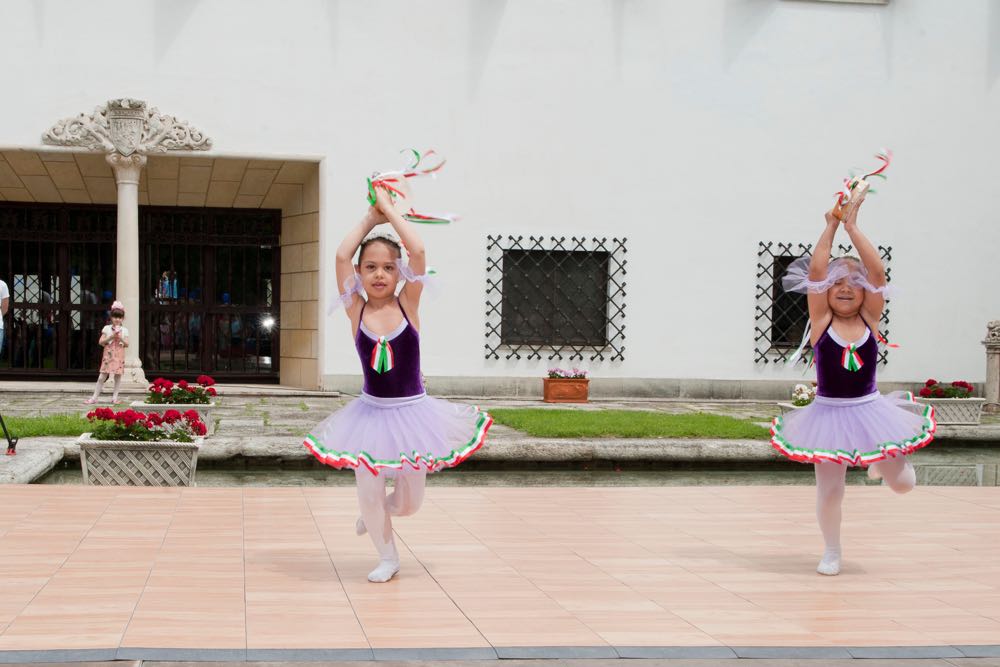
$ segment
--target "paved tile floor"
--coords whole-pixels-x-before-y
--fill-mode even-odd
[[[879,487],[849,487],[845,507],[845,569],[839,578],[820,577],[813,571],[821,546],[813,515],[813,488],[801,487],[500,488],[432,487],[419,514],[395,522],[403,562],[400,576],[387,585],[369,584],[364,577],[376,562],[369,538],[354,536],[355,498],[351,488],[196,488],[187,490],[9,485],[0,489],[0,651],[71,649],[380,649],[544,647],[902,647],[1000,644],[1000,488],[925,487],[901,498]]]

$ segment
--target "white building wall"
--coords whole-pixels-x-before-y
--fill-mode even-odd
[[[753,364],[754,293],[757,241],[813,242],[822,229],[822,213],[849,165],[868,166],[873,150],[888,145],[897,153],[886,184],[866,204],[861,224],[876,242],[893,246],[893,281],[905,291],[892,305],[891,333],[900,344],[880,377],[901,382],[933,376],[983,381],[985,322],[1000,316],[1000,230],[993,188],[1000,151],[1000,3],[984,0],[893,0],[886,6],[779,0],[385,0],[377,2],[225,0],[164,2],[9,0],[0,5],[0,85],[4,98],[0,148],[40,147],[40,135],[51,123],[116,97],[133,96],[190,121],[214,139],[213,154],[321,158],[321,256],[330,259],[341,235],[365,210],[363,179],[371,170],[391,166],[400,147],[435,147],[450,160],[440,180],[416,186],[427,207],[459,211],[464,219],[450,227],[425,230],[431,261],[444,275],[447,297],[424,304],[424,365],[427,376],[538,376],[551,362],[484,360],[485,237],[487,233],[628,236],[627,360],[584,365],[599,377],[740,379],[799,378],[800,372]],[[322,330],[321,373],[326,376],[357,374],[357,361],[342,314]],[[332,286],[332,260],[321,260],[323,290]]]

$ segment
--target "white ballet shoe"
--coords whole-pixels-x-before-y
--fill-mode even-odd
[[[825,550],[820,562],[817,567],[817,573],[828,576],[835,576],[840,573],[841,563],[841,554],[839,550]]]
[[[355,527],[356,529],[356,534],[359,536],[364,535],[367,531],[366,525],[361,517],[357,518]]]
[[[385,583],[392,579],[398,572],[400,568],[399,562],[395,561],[380,561],[379,565],[372,571],[368,575],[368,580],[373,583]]]

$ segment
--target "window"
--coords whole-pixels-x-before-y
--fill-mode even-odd
[[[506,345],[534,344],[603,346],[607,344],[607,291],[609,252],[549,251],[511,249],[503,251],[503,285],[501,331],[501,342]]]
[[[549,359],[583,359],[586,354],[590,360],[604,359],[606,354],[613,360],[624,359],[624,313],[625,239],[577,239],[531,237],[492,237],[488,238],[487,287],[486,358],[498,358],[502,350],[507,358],[541,358],[543,351]]]
[[[793,292],[785,292],[782,287],[781,279],[788,267],[797,257],[793,255],[782,255],[774,258],[774,265],[772,286],[771,315],[771,342],[776,347],[786,348],[790,347],[794,350],[800,344],[808,319],[808,305],[806,295]]]

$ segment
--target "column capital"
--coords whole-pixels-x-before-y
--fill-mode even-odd
[[[141,154],[124,155],[116,152],[106,155],[106,160],[112,168],[114,172],[117,185],[128,184],[138,185],[140,181],[141,171],[147,162],[146,156]]]
[[[987,327],[987,333],[986,337],[981,343],[988,348],[993,348],[1000,349],[1000,320],[997,320],[988,322]]]

